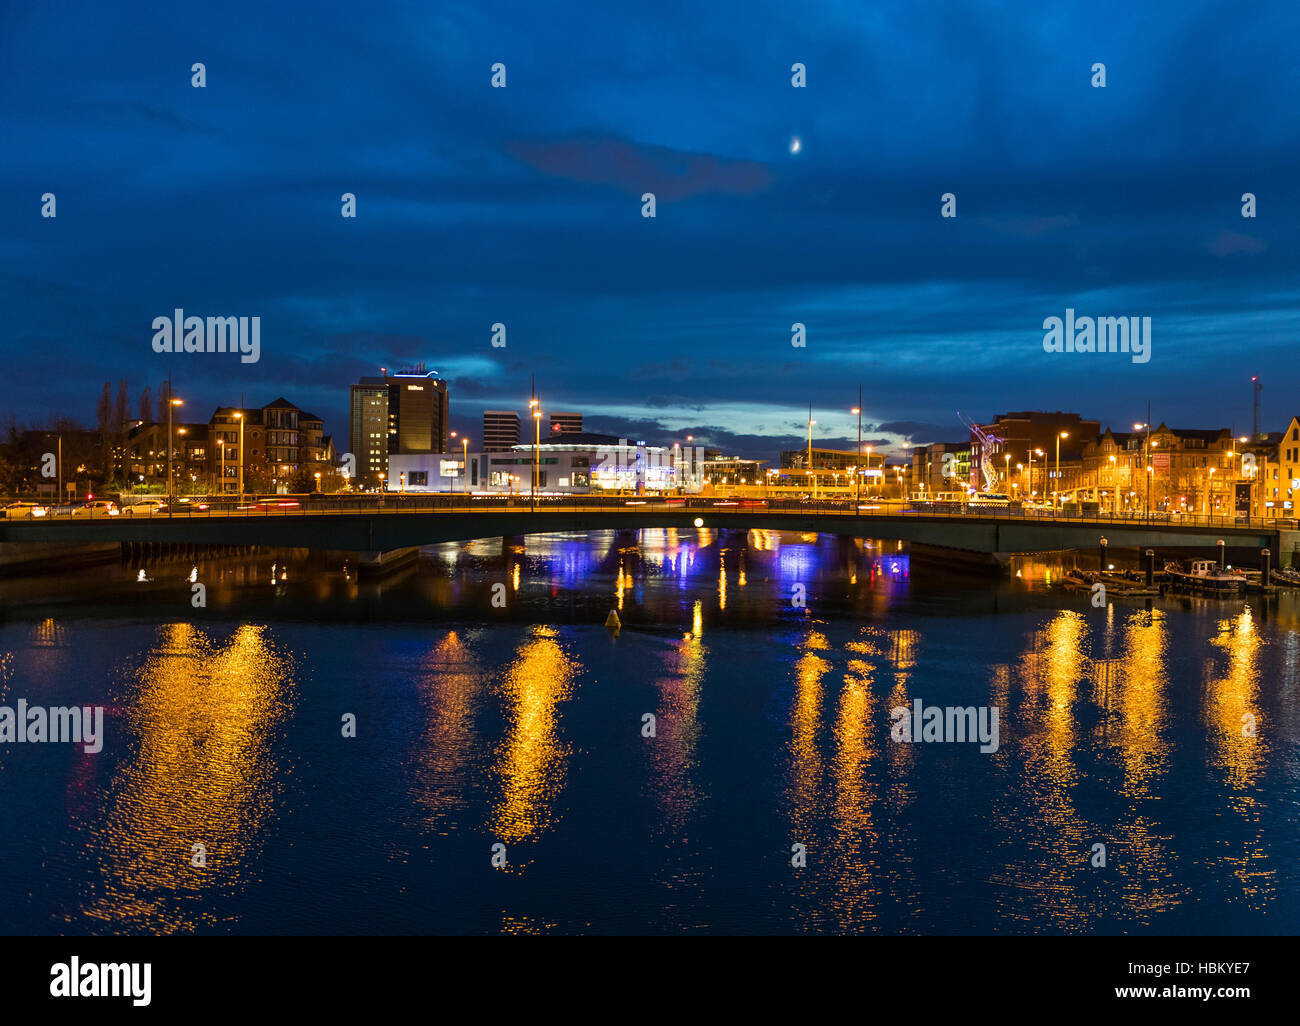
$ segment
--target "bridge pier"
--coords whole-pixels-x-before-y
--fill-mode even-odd
[[[357,571],[360,576],[373,577],[385,575],[409,565],[418,559],[418,547],[406,547],[392,550],[357,552]]]

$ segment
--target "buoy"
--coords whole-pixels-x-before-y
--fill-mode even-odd
[[[621,623],[615,609],[611,609],[605,623],[605,627],[617,635],[621,628]]]

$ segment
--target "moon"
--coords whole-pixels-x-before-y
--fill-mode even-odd
[[[791,138],[789,145],[789,154],[796,155],[801,152],[802,146],[802,140],[796,136]]]

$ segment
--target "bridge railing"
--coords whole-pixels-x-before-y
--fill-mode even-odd
[[[622,495],[545,495],[532,499],[525,495],[487,495],[388,493],[383,495],[280,497],[219,497],[179,504],[146,515],[137,506],[108,519],[119,521],[231,517],[284,517],[334,515],[391,515],[421,513],[505,513],[570,514],[592,512],[636,514],[677,513],[748,515],[759,517],[767,513],[795,513],[862,518],[908,518],[1094,524],[1098,526],[1231,528],[1255,530],[1296,529],[1296,518],[1255,518],[1226,514],[1187,514],[1163,511],[1128,513],[880,500],[811,500],[715,496],[645,497]],[[85,517],[46,515],[41,522],[74,522]]]

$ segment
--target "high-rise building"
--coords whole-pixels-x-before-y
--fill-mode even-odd
[[[421,363],[416,368],[400,371],[388,376],[389,402],[388,452],[392,454],[443,453],[448,452],[449,436],[449,400],[447,383]]]
[[[512,447],[520,443],[520,418],[517,411],[488,410],[483,413],[483,433],[484,451],[489,453],[498,452],[509,452]]]
[[[351,387],[351,450],[356,460],[356,471],[366,484],[377,484],[380,474],[388,475],[388,455],[447,452],[449,443],[449,396],[447,382],[422,365],[379,377],[364,377]]]
[[[553,412],[550,416],[550,435],[571,434],[581,434],[583,430],[583,418],[581,413],[566,412]]]
[[[388,468],[389,390],[386,377],[362,377],[360,382],[351,386],[350,405],[350,450],[355,460],[356,476],[367,485],[376,485],[380,474],[386,475]]]

